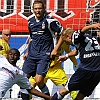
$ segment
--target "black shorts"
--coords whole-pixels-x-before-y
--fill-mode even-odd
[[[36,59],[35,58],[33,59],[32,57],[32,59],[28,57],[27,56],[27,60],[26,58],[22,69],[24,72],[25,73],[30,75],[34,77],[36,74],[41,75],[45,77],[46,74],[48,70],[50,62],[50,57],[49,56],[46,56],[42,57],[40,59]]]
[[[80,91],[78,92],[84,95],[84,96],[88,96],[92,94],[93,91],[100,81],[100,71],[92,71],[81,69],[77,69],[77,70],[72,76],[69,81],[68,86],[69,91],[78,90]]]

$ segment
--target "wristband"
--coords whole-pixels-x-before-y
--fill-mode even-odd
[[[66,56],[68,58],[69,58],[67,53]]]

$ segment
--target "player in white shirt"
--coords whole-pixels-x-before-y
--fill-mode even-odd
[[[39,96],[46,99],[47,100],[51,99],[50,98],[50,96],[46,95],[31,87],[31,86],[28,79],[22,70],[18,67],[16,65],[17,60],[19,60],[20,54],[20,53],[17,49],[13,48],[13,50],[12,48],[8,54],[7,60],[3,55],[0,55],[0,100],[2,100],[2,98],[5,94],[7,90],[15,84],[19,85],[21,88],[27,89],[27,91],[34,95]]]

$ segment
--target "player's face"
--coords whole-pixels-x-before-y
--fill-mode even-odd
[[[11,35],[10,31],[7,31],[2,34],[3,39],[7,42],[10,40],[11,36]]]
[[[71,35],[69,34],[65,34],[67,35],[63,36],[63,40],[67,43],[65,44],[71,45],[72,43],[71,39]]]
[[[34,4],[33,9],[35,15],[37,20],[41,20],[43,18],[45,11],[45,10],[42,5],[41,3],[36,3],[38,4]]]
[[[19,56],[18,51],[14,50],[11,50],[8,55],[8,59],[9,63],[15,66],[17,61],[18,59],[19,61]]]

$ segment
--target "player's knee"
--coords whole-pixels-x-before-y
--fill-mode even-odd
[[[37,86],[42,87],[44,84],[44,77],[40,75],[36,75],[35,79],[36,83]]]
[[[66,88],[62,88],[60,91],[60,94],[63,96],[67,95],[69,92]]]
[[[44,82],[43,82],[40,80],[36,80],[36,85],[40,87],[42,86]]]

